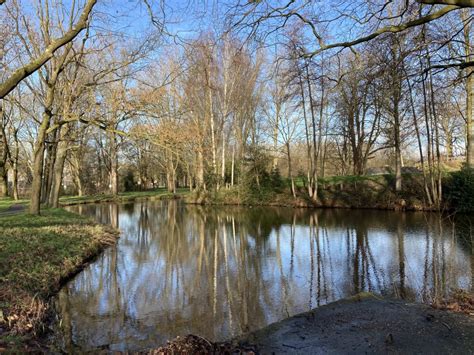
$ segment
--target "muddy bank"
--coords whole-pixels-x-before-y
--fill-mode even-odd
[[[389,353],[460,354],[474,353],[474,317],[469,315],[438,310],[427,305],[410,303],[399,300],[380,299],[368,293],[326,305],[306,313],[300,314],[271,325],[260,330],[238,338],[234,342],[242,346],[254,346],[259,353],[264,354],[298,353],[304,354]]]

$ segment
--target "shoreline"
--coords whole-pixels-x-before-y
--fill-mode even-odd
[[[293,353],[297,354],[396,353],[419,353],[423,354],[444,353],[463,353],[474,348],[474,317],[461,313],[436,308],[426,304],[410,302],[399,299],[388,298],[365,292],[320,306],[268,325],[258,330],[243,334],[227,341],[214,342],[193,334],[179,336],[162,347],[140,351],[139,354],[161,354],[186,352],[259,354],[276,354]]]
[[[369,210],[392,211],[411,212],[435,212],[439,213],[450,212],[455,212],[454,208],[437,208],[432,206],[428,206],[420,204],[412,205],[406,205],[404,202],[389,204],[357,205],[341,204],[336,201],[320,201],[316,202],[310,201],[306,198],[299,196],[295,198],[288,194],[281,194],[277,199],[273,200],[257,202],[236,201],[231,199],[229,200],[216,199],[212,197],[199,198],[191,195],[183,196],[179,196],[178,199],[182,199],[185,204],[209,206],[228,206],[251,207],[263,207],[267,206],[274,207],[297,208],[316,209],[337,209],[352,210],[356,209]]]
[[[23,212],[0,217],[0,227],[6,231],[0,238],[0,254],[5,257],[6,262],[0,266],[0,293],[2,297],[0,319],[0,351],[19,352],[41,352],[49,347],[48,338],[53,317],[52,302],[55,296],[64,285],[100,256],[105,249],[115,244],[119,237],[120,232],[112,227],[100,224],[80,215],[60,209],[46,209],[42,216],[32,216]],[[2,254],[9,255],[10,260]]]
[[[51,211],[63,211],[69,215],[72,220],[80,218],[89,226],[94,226],[102,231],[105,241],[110,235],[114,235],[114,240],[111,244],[110,240],[94,245],[71,267],[58,279],[53,280],[49,283],[47,296],[39,300],[46,310],[42,317],[36,320],[37,324],[42,331],[24,336],[19,336],[16,344],[9,344],[2,339],[8,331],[4,329],[9,315],[8,310],[0,315],[0,350],[5,349],[10,350],[8,345],[13,345],[13,350],[23,346],[23,349],[36,350],[53,345],[47,337],[51,335],[50,331],[43,332],[53,321],[50,303],[59,290],[70,280],[103,253],[105,249],[116,242],[120,232],[111,227],[96,223],[87,218],[71,212],[67,212],[62,209],[52,210],[45,209],[46,215]],[[346,209],[360,209],[362,207],[334,206],[320,206],[309,203],[301,199],[294,199],[291,195],[288,201],[288,195],[283,195],[286,200],[263,201],[259,203],[238,203],[226,200],[216,201],[205,199],[198,201],[194,199],[194,194],[180,192],[173,194],[154,191],[140,194],[140,196],[86,196],[78,200],[71,199],[60,205],[64,207],[77,205],[107,202],[122,202],[144,200],[157,200],[178,199],[189,205],[223,206],[260,207],[269,206],[273,207],[327,209],[339,208]],[[4,215],[5,219],[25,217],[29,220],[33,217],[21,211],[15,215]],[[366,206],[361,209],[389,210],[397,210],[392,208],[376,206]],[[67,226],[74,225],[73,221],[66,220],[63,225]],[[403,211],[411,212],[420,211],[419,209],[404,209]],[[420,210],[428,212],[443,212],[430,210]],[[67,239],[67,232],[60,237]],[[0,214],[0,227],[3,219]],[[44,226],[51,227],[50,223]],[[39,219],[46,217],[40,215]],[[3,317],[3,325],[1,320]]]
[[[466,314],[437,309],[425,304],[408,302],[402,300],[385,298],[369,293],[364,293],[330,303],[303,313],[287,318],[256,331],[238,337],[231,342],[236,346],[245,347],[251,346],[261,353],[337,353],[407,353],[462,353],[474,349],[474,317]]]
[[[111,195],[88,195],[80,197],[67,197],[60,199],[59,203],[61,207],[65,207],[77,205],[98,203],[109,202],[131,202],[139,200],[165,200],[178,199],[185,195],[185,192],[173,193],[165,191],[142,191],[144,192],[139,192],[128,195],[119,195],[115,196]]]

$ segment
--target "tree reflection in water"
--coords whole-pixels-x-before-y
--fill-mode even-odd
[[[189,206],[176,201],[161,201],[121,204],[110,203],[75,207],[71,209],[120,228],[122,232],[118,245],[111,248],[67,285],[58,296],[58,310],[62,319],[62,332],[67,348],[74,345],[85,350],[102,347],[131,350],[156,346],[178,335],[193,333],[215,340],[221,340],[259,328],[284,318],[362,291],[369,291],[412,300],[427,301],[447,294],[451,288],[471,289],[473,280],[472,234],[470,228],[458,228],[459,223],[444,220],[436,214],[386,212],[380,211],[287,209],[283,208],[249,208]]]

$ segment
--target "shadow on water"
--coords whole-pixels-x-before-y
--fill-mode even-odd
[[[143,202],[122,204],[111,203],[70,207],[72,211],[91,216],[97,220],[120,228],[122,232],[119,242],[65,286],[58,296],[57,309],[62,320],[61,332],[65,349],[79,348],[83,350],[102,348],[114,350],[132,350],[158,346],[177,335],[196,334],[218,341],[261,328],[271,323],[318,306],[364,291],[376,292],[389,296],[425,302],[447,295],[453,288],[469,289],[473,287],[474,266],[472,236],[469,219],[452,221],[433,214],[359,210],[318,210],[263,207],[255,208],[191,206],[175,201]]]

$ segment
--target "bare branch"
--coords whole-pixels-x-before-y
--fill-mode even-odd
[[[433,65],[425,69],[424,72],[428,72],[429,70],[436,69],[443,69],[458,68],[461,70],[470,67],[474,67],[474,61],[464,61],[466,62],[453,63],[445,64],[441,64]]]
[[[320,53],[329,49],[338,48],[348,48],[362,43],[367,42],[383,34],[388,33],[397,33],[402,32],[410,28],[419,26],[440,18],[452,11],[462,8],[458,6],[448,5],[437,11],[428,15],[424,16],[397,26],[388,26],[381,28],[367,36],[362,37],[354,40],[353,41],[341,42],[325,45],[322,46],[318,49],[305,55],[307,57],[312,57]]]
[[[55,52],[60,48],[74,40],[81,31],[87,27],[90,14],[97,1],[98,0],[88,0],[76,25],[60,38],[53,40],[39,56],[27,64],[13,72],[10,77],[6,79],[6,81],[0,84],[0,99],[4,97],[9,93],[24,79],[39,69],[53,57]],[[0,0],[4,2],[6,0]]]
[[[452,5],[460,7],[474,7],[474,0],[417,0],[418,3],[430,5]]]

